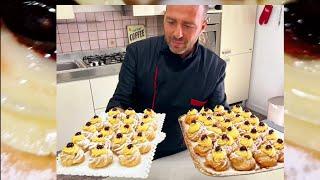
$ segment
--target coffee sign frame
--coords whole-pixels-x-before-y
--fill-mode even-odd
[[[128,39],[129,43],[130,44],[141,40],[146,39],[146,33],[145,26],[143,25],[131,25],[127,26]]]

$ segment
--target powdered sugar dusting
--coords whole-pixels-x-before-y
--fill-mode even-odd
[[[320,160],[313,157],[308,153],[289,145],[286,145],[285,150],[285,178],[288,180],[309,180],[318,179],[320,174]]]

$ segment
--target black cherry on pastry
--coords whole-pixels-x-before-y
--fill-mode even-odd
[[[270,135],[274,133],[274,131],[273,130],[269,130],[268,134]]]
[[[76,132],[75,134],[76,136],[81,135],[81,132]]]
[[[105,132],[106,131],[109,131],[110,127],[108,126],[104,127]]]
[[[201,140],[203,140],[207,138],[207,135],[205,134],[201,136]]]
[[[87,126],[91,126],[91,122],[87,122],[85,125]]]
[[[220,146],[216,146],[215,149],[216,153],[217,152],[222,150]]]
[[[225,139],[229,140],[229,137],[225,134],[223,134],[222,137],[223,141]]]
[[[240,151],[247,151],[247,148],[245,146],[241,146],[240,149]]]
[[[116,136],[116,138],[120,139],[121,138],[124,136],[120,133],[119,132]]]
[[[266,145],[265,149],[268,149],[266,150],[271,149],[272,149],[272,146],[270,145]]]
[[[71,142],[69,142],[66,147],[70,148],[74,146],[75,145]]]
[[[104,147],[104,146],[99,144],[98,146],[97,144],[97,149],[103,149]]]
[[[277,143],[282,144],[283,142],[283,140],[281,139],[277,139]]]
[[[254,128],[252,128],[251,131],[251,133],[257,133],[257,130]]]
[[[133,144],[128,144],[127,147],[129,149],[131,149],[133,146]]]
[[[244,123],[245,125],[249,125],[251,123],[249,121],[245,121]]]

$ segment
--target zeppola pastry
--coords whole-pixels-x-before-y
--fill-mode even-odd
[[[283,140],[278,138],[277,133],[264,122],[260,122],[258,117],[248,110],[238,105],[233,106],[231,111],[225,110],[223,106],[215,106],[215,108],[210,110],[210,109],[202,107],[200,111],[193,109],[190,110],[179,118],[179,122],[184,135],[184,139],[189,150],[196,167],[204,168],[202,170],[210,174],[214,171],[227,171],[231,169],[237,171],[249,171],[258,170],[262,168],[267,168],[275,166],[284,162],[284,155],[283,151],[284,147]],[[196,118],[189,122],[185,118],[195,117]]]
[[[190,123],[194,120],[197,120],[197,115],[198,111],[195,109],[191,109],[193,110],[189,110],[186,116],[185,120],[186,124],[192,124]]]
[[[100,132],[103,136],[110,140],[111,139],[112,139],[115,133],[113,128],[112,127],[107,125],[107,126],[104,127]]]
[[[236,105],[232,107],[232,111],[238,114],[241,114],[243,112],[243,108],[239,105]]]
[[[95,115],[89,122],[94,125],[95,125],[95,126],[98,131],[103,128],[103,125],[102,120],[99,116]]]
[[[146,124],[147,124],[153,128],[155,132],[157,129],[157,124],[154,119],[155,118],[150,115],[146,114],[142,117],[141,121]]]
[[[118,115],[109,116],[108,121],[107,119],[106,123],[109,124],[115,129],[120,128],[118,127],[122,125],[121,117],[119,113]]]
[[[227,154],[220,146],[216,146],[206,157],[205,161],[205,165],[215,170],[216,171],[226,171],[229,167],[229,161],[227,155]]]
[[[213,115],[213,111],[209,108],[206,108],[202,107],[201,111],[200,109],[200,114],[204,114],[203,113],[207,116],[209,116]]]
[[[154,118],[156,114],[152,109],[148,108],[144,110],[144,115],[147,115],[151,117],[152,118]]]
[[[139,149],[140,153],[143,154],[148,153],[151,149],[151,144],[146,137],[143,132],[138,132],[133,139],[132,143],[136,145]]]
[[[240,148],[231,154],[229,158],[230,158],[231,164],[234,169],[241,171],[249,171],[255,169],[256,165],[255,159],[253,157],[252,152],[245,147],[246,146],[241,146]]]
[[[213,145],[212,140],[205,134],[204,133],[198,141],[197,144],[194,148],[194,152],[200,156],[203,157],[205,157],[210,150],[212,149]]]
[[[72,142],[68,143],[63,149],[59,155],[58,159],[62,166],[75,166],[79,165],[82,169],[82,166],[87,166],[92,169],[99,169],[108,168],[113,163],[118,163],[122,166],[130,168],[139,165],[145,155],[149,155],[154,145],[152,141],[156,138],[157,134],[156,130],[158,129],[157,114],[151,109],[144,111],[144,114],[138,114],[131,107],[122,112],[117,108],[113,108],[106,112],[106,117],[105,119],[96,115],[91,118],[81,129],[81,131],[75,133],[72,137]],[[86,152],[88,156],[84,156]],[[101,128],[99,123],[103,126]]]
[[[204,131],[204,129],[201,125],[200,123],[195,120],[193,120],[190,125],[188,130],[187,131],[187,136],[190,140],[195,141],[196,141],[200,138]]]
[[[85,137],[81,132],[77,132],[72,138],[72,143],[73,143],[77,145],[82,148],[83,151],[87,151],[90,145],[90,140]]]
[[[275,148],[271,145],[267,144],[269,145],[261,145],[261,147],[254,153],[254,157],[256,161],[261,168],[265,168],[272,167],[277,165],[278,158],[278,154],[276,152]]]
[[[127,167],[132,167],[138,165],[141,161],[141,155],[139,149],[133,144],[128,144],[124,149],[119,156],[119,160],[121,165]]]
[[[86,138],[87,137],[89,139],[97,133],[96,127],[92,124],[90,123],[92,122],[88,122],[85,124],[86,125],[82,127],[82,132]]]
[[[221,105],[217,105],[216,107],[215,105],[214,112],[215,114],[224,115],[225,113],[225,108]]]
[[[274,146],[277,152],[278,156],[278,162],[284,162],[284,141],[281,139],[277,139],[277,140],[274,144]]]
[[[103,168],[109,165],[113,162],[113,154],[111,150],[107,148],[106,148],[102,145],[97,145],[92,151],[90,155],[89,163],[89,167],[92,168]]]
[[[142,122],[137,126],[137,130],[135,131],[139,132],[143,132],[149,141],[152,141],[155,137],[156,133],[154,129],[147,123]]]
[[[63,149],[61,153],[61,162],[63,166],[71,166],[82,163],[85,159],[83,150],[76,145],[72,143],[68,143]]]

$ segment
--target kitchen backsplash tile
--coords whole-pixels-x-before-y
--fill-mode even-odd
[[[57,52],[62,53],[91,50],[94,49],[99,49],[114,48],[118,47],[123,48],[128,45],[128,41],[127,28],[128,25],[145,25],[147,37],[157,36],[163,34],[162,16],[150,16],[136,17],[132,15],[132,11],[126,9],[125,13],[118,11],[97,12],[81,13],[75,13],[75,19],[59,20],[57,26]]]

